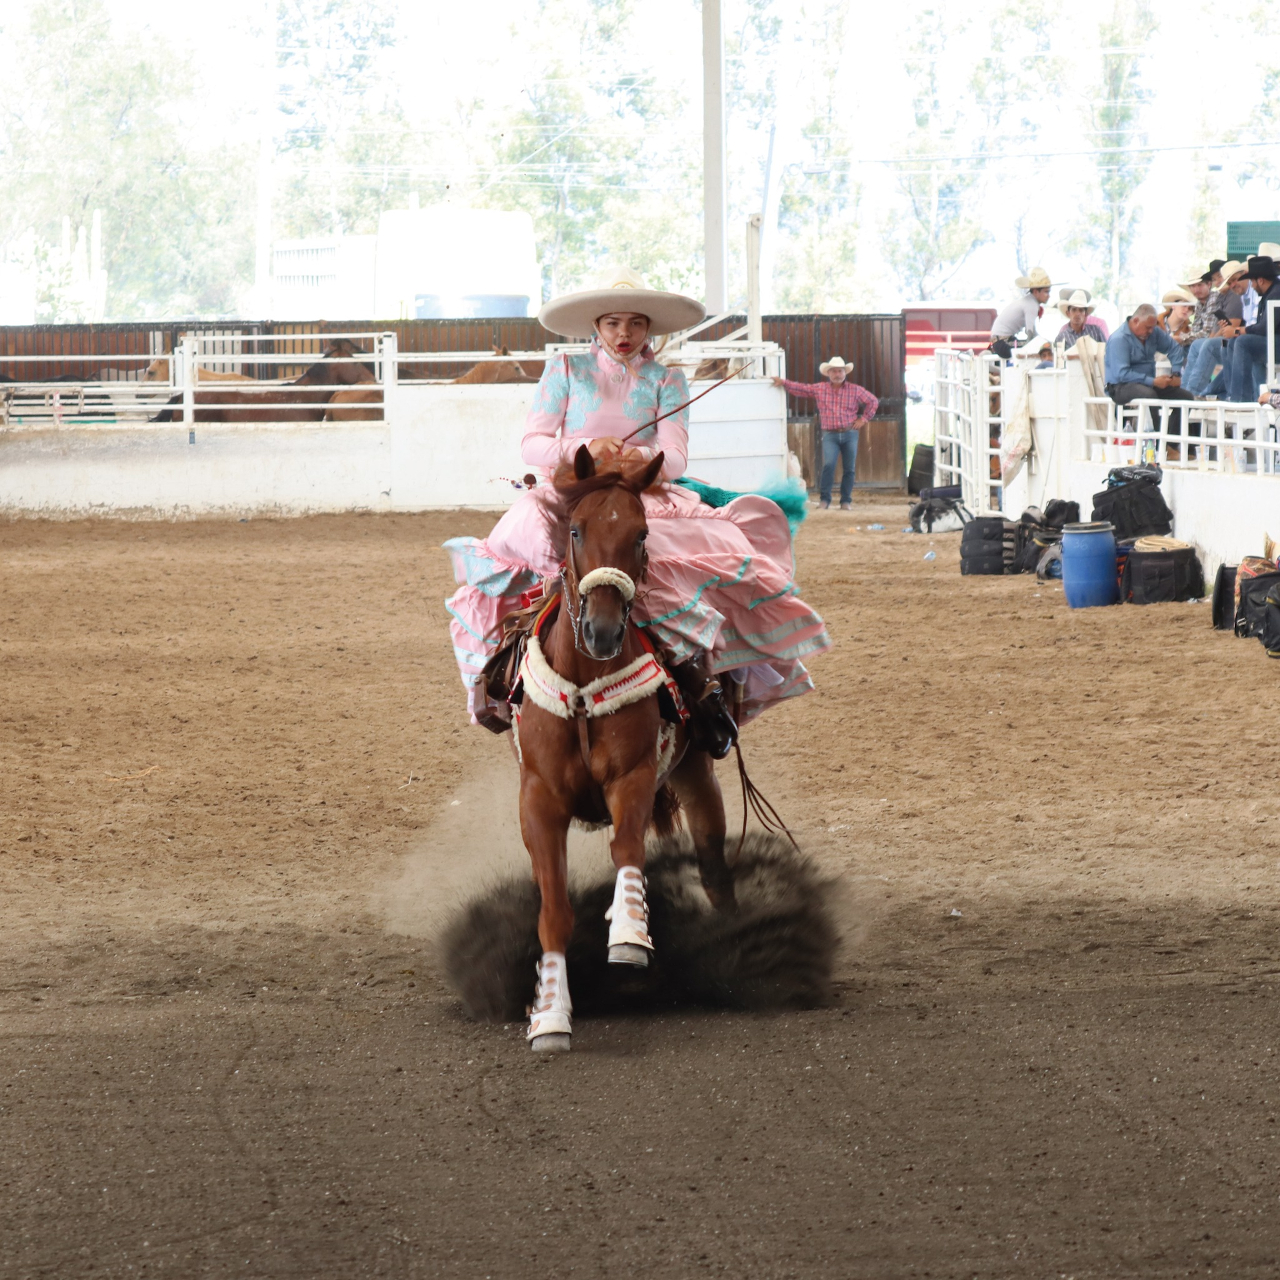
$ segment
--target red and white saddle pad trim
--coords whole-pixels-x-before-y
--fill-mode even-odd
[[[578,686],[558,675],[546,660],[537,635],[531,635],[519,671],[519,678],[525,694],[539,707],[565,720],[577,718],[580,706],[589,718],[609,715],[625,706],[655,694],[667,680],[666,673],[653,654],[647,652],[619,671],[608,674],[584,686]]]

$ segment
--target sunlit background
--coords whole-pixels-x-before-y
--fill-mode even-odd
[[[169,6],[126,0],[7,0],[0,24],[0,322],[172,317],[381,317],[524,313],[611,263],[628,263],[659,284],[702,292],[701,16],[693,0],[488,0],[484,3],[298,0]],[[1145,2],[877,5],[849,0],[725,0],[732,304],[744,297],[743,230],[748,215],[761,212],[764,311],[893,311],[915,299],[1005,299],[1018,271],[1042,263],[1055,280],[1089,287],[1121,307],[1153,296],[1225,252],[1228,220],[1271,219],[1277,212],[1277,73],[1272,69],[1280,6]]]

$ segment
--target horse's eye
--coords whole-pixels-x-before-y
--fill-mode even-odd
[[[577,541],[580,537],[580,530],[576,527],[571,527],[570,533],[572,538]]]

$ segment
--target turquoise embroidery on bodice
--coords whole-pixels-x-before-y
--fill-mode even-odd
[[[595,353],[567,356],[569,371],[568,402],[564,418],[563,435],[578,434],[586,428],[586,413],[598,411],[602,404],[602,395],[596,380]]]

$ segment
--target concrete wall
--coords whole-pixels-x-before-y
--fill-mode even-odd
[[[533,384],[489,386],[405,385],[388,389],[387,422],[260,425],[196,424],[193,433],[180,424],[102,425],[46,429],[0,428],[0,514],[63,517],[87,515],[180,518],[374,510],[410,511],[468,506],[507,506],[518,491],[511,484],[527,471],[518,450],[534,388]],[[689,473],[714,484],[743,490],[786,473],[785,393],[764,380],[719,387],[691,408]]]

